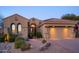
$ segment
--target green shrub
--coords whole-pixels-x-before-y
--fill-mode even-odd
[[[36,37],[38,38],[42,38],[42,36],[41,32],[36,32]]]
[[[17,37],[15,40],[15,48],[21,48],[24,44],[25,46],[25,42],[26,43],[24,38],[20,37]]]
[[[9,41],[10,42],[15,42],[15,40],[17,36],[18,35],[13,34],[9,34],[9,38],[10,36]]]
[[[35,33],[33,32],[29,32],[28,34],[29,38],[33,38],[35,35]]]
[[[42,38],[42,33],[40,32],[35,31],[37,32],[31,32],[28,34],[29,38],[36,38],[34,37],[38,38]]]
[[[4,40],[2,36],[0,36],[0,42],[4,42]]]

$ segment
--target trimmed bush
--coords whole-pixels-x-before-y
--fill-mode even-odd
[[[17,37],[15,40],[15,48],[20,48],[26,44],[24,43],[26,43],[24,38],[20,37]]]

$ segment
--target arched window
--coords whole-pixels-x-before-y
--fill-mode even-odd
[[[19,23],[17,26],[18,33],[19,32],[23,31],[22,30],[22,25]]]
[[[11,30],[13,33],[16,32],[16,27],[14,23],[12,23],[11,26]]]

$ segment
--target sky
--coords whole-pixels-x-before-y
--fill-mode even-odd
[[[10,16],[14,14],[18,14],[23,16],[29,19],[33,17],[43,20],[51,18],[61,18],[62,15],[67,14],[74,14],[79,15],[79,6],[0,6],[0,16],[2,16],[4,18]]]

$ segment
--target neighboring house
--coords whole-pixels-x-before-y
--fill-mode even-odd
[[[7,34],[8,32],[8,28],[12,33],[17,34],[21,34],[21,36],[25,37],[23,38],[28,38],[28,33],[34,31],[40,31],[42,33],[43,37],[43,38],[48,39],[53,39],[51,40],[56,39],[70,39],[74,37],[74,35],[73,28],[76,23],[75,21],[67,20],[62,20],[53,18],[45,20],[41,20],[34,18],[28,19],[24,17],[17,14],[14,14],[14,15],[4,18],[3,23],[4,30],[4,34]]]

